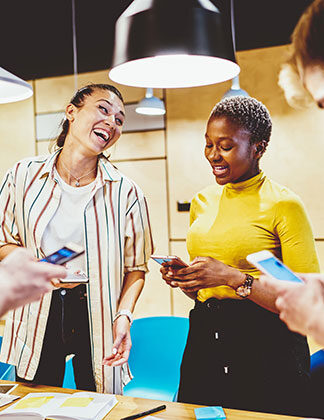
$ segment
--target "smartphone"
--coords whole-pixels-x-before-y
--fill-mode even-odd
[[[188,267],[188,264],[187,264],[178,257],[176,256],[170,256],[156,255],[152,255],[151,258],[155,260],[157,262],[162,265],[164,263],[170,263],[169,265],[173,267],[180,268],[184,267]]]
[[[303,283],[303,280],[300,278],[282,262],[269,251],[265,250],[260,252],[252,253],[246,257],[247,261],[254,265],[256,267],[262,272],[266,274],[275,279],[281,280],[285,280],[294,282]]]
[[[84,251],[79,245],[72,243],[68,243],[68,244],[55,252],[40,260],[40,261],[55,264],[63,264],[71,260],[84,253]]]
[[[66,278],[64,278],[60,279],[60,282],[63,283],[88,283],[89,281],[88,277],[87,276],[83,271],[79,271],[78,273],[70,273],[68,269],[68,273]]]

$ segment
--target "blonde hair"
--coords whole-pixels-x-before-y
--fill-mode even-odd
[[[314,63],[322,63],[324,68],[324,48],[323,44],[324,38],[324,0],[314,0],[308,7],[301,16],[292,34],[291,39],[292,42],[290,55],[286,63],[281,66],[278,82],[279,86],[283,89],[287,102],[292,106],[296,108],[301,108],[309,105],[314,102],[311,96],[302,84],[297,66],[297,64],[303,68],[309,64]]]

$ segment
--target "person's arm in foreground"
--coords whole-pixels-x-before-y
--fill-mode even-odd
[[[66,270],[64,267],[42,262],[38,262],[33,256],[31,252],[24,248],[19,247],[19,249],[12,251],[0,264],[0,316],[4,315],[8,310],[13,309],[39,299],[45,293],[52,289],[51,279],[57,277],[65,278],[66,274]]]
[[[298,274],[305,281],[304,285],[291,282],[275,280],[267,276],[261,276],[260,281],[267,289],[271,290],[278,295],[276,305],[279,311],[281,320],[284,321],[291,330],[306,335],[312,336],[317,343],[324,346],[324,276],[320,274]]]
[[[117,318],[113,324],[113,333],[114,341],[112,350],[112,354],[103,359],[103,364],[111,366],[120,366],[128,360],[131,347],[130,326],[130,322],[127,316],[123,315]],[[144,271],[132,271],[125,274],[122,291],[117,310],[117,312],[125,309],[133,312],[135,305],[144,285],[145,273]]]

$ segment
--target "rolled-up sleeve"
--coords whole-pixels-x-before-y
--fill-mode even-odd
[[[15,218],[15,187],[13,175],[13,171],[11,170],[7,172],[4,178],[0,188],[0,247],[9,244],[21,245]]]
[[[148,206],[145,198],[141,192],[136,191],[136,196],[134,193],[134,198],[131,202],[127,211],[126,220],[125,255],[125,272],[135,271],[138,270],[148,272],[147,263],[154,250],[151,228],[150,224]]]

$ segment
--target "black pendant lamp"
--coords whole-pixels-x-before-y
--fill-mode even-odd
[[[191,87],[217,83],[234,78],[241,71],[235,60],[230,21],[224,23],[224,17],[216,6],[209,0],[134,0],[116,22],[115,39],[115,45],[112,66],[109,76],[115,82],[126,85],[140,87],[163,88]]]

